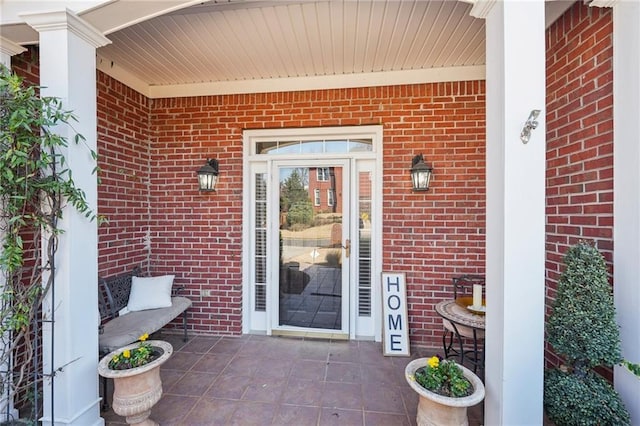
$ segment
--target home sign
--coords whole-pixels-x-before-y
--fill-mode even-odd
[[[409,334],[406,293],[405,273],[398,273],[382,272],[382,279],[383,322],[383,350],[385,356],[410,356]]]

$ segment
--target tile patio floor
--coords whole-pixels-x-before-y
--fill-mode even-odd
[[[193,336],[185,345],[178,335],[164,334],[161,338],[174,344],[174,355],[161,367],[164,395],[152,410],[151,418],[163,425],[300,425],[415,425],[417,396],[404,381],[404,367],[411,360],[407,357],[383,357],[380,343],[360,341],[333,341],[247,335],[239,337],[215,337]],[[107,425],[124,425],[126,421],[111,410],[101,413]],[[469,422],[471,426],[481,424],[481,404],[469,409]],[[415,349],[412,357],[429,356],[442,350]]]

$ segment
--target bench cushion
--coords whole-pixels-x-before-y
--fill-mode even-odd
[[[191,300],[185,297],[171,297],[172,303],[170,307],[130,312],[124,315],[112,319],[104,324],[103,331],[99,336],[99,348],[101,355],[118,349],[123,346],[137,341],[139,337],[145,333],[151,334],[159,330],[165,325],[174,319],[192,305]]]

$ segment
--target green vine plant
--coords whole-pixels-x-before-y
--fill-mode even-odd
[[[626,360],[624,360],[620,363],[636,376],[640,379],[640,364],[638,364],[632,363]]]
[[[35,374],[33,365],[42,365],[35,350],[37,340],[41,338],[36,327],[42,302],[53,282],[53,259],[57,246],[57,238],[62,232],[57,223],[65,206],[69,205],[89,219],[100,221],[88,204],[84,192],[75,185],[71,173],[60,150],[68,145],[67,139],[51,131],[57,126],[70,126],[76,143],[84,143],[84,138],[72,129],[71,123],[76,120],[72,113],[63,109],[59,98],[39,96],[39,87],[25,84],[24,80],[10,71],[7,67],[0,65],[0,235],[2,247],[0,255],[0,291],[0,400],[11,400],[29,394],[43,376],[41,371]],[[93,159],[96,160],[96,153],[88,148]]]

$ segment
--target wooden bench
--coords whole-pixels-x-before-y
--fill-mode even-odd
[[[172,288],[171,303],[169,307],[128,312],[121,314],[128,304],[132,285],[132,276],[141,276],[141,270],[137,267],[130,272],[112,277],[99,278],[99,308],[101,320],[99,328],[99,352],[101,357],[119,348],[137,341],[141,335],[146,333],[151,334],[158,331],[166,325],[182,314],[183,330],[183,340],[187,342],[187,310],[192,304],[191,300],[186,297],[177,295],[183,288]],[[103,408],[107,408],[106,399],[106,380],[103,380]]]

